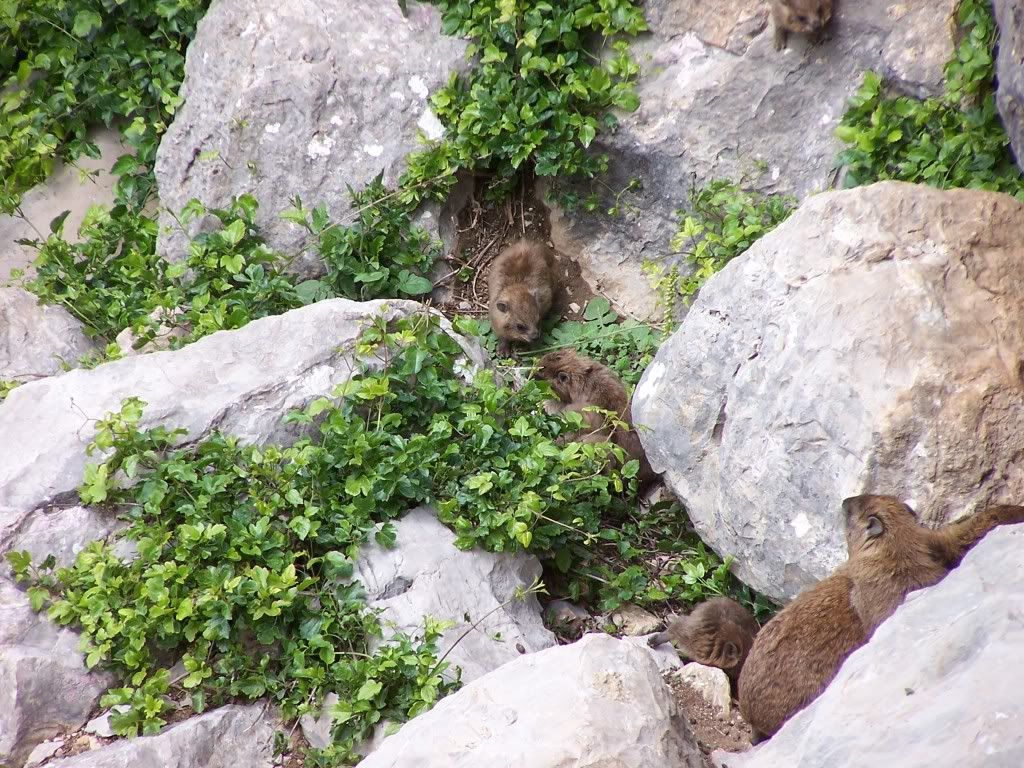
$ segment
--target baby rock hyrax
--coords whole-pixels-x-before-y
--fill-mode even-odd
[[[489,313],[493,329],[499,340],[499,353],[508,354],[512,342],[532,343],[539,335],[541,321],[551,307],[556,287],[553,253],[541,243],[522,239],[504,249],[493,262],[488,275],[489,295]]]
[[[585,426],[583,432],[574,438],[582,442],[597,442],[610,441],[619,446],[629,458],[639,460],[638,482],[641,490],[657,477],[651,468],[631,419],[631,405],[624,385],[609,368],[591,359],[581,356],[572,349],[565,348],[545,354],[538,363],[538,377],[548,381],[560,400],[554,407],[555,412],[576,411],[581,413]],[[583,410],[590,405],[616,414],[626,427],[606,424],[605,415],[596,412]]]
[[[669,623],[665,631],[651,637],[648,642],[652,648],[670,641],[682,657],[706,666],[718,667],[726,672],[735,689],[744,662],[752,646],[759,627],[752,613],[731,598],[718,597],[700,604],[688,615],[677,616]]]
[[[789,32],[808,34],[812,42],[817,42],[832,16],[833,0],[772,0],[771,14],[774,32],[774,44],[777,51],[787,47]]]
[[[773,734],[794,714],[808,705],[824,691],[850,653],[867,642],[877,627],[895,611],[909,592],[938,583],[987,532],[998,525],[1024,522],[1024,506],[994,506],[976,515],[934,530],[919,525],[912,509],[893,497],[865,495],[845,499],[842,507],[845,515],[848,558],[832,575],[801,593],[760,630],[739,677],[739,700],[741,712],[754,731],[754,743]]]

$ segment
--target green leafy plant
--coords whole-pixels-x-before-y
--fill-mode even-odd
[[[635,35],[647,29],[641,8],[630,0],[572,0],[555,4],[541,0],[429,0],[441,9],[443,32],[472,40],[466,55],[479,57],[479,64],[466,75],[454,75],[448,85],[432,96],[433,107],[447,131],[444,141],[411,163],[405,186],[433,175],[451,180],[458,169],[490,174],[496,191],[506,190],[520,171],[528,167],[541,177],[593,176],[606,170],[607,158],[587,151],[601,130],[614,126],[613,108],[633,111],[640,104],[633,85],[640,70],[629,56],[627,43],[615,37]],[[612,50],[606,55],[596,55],[609,43]]]
[[[2,402],[10,393],[12,391],[22,383],[16,380],[0,379],[0,402]]]
[[[758,240],[787,219],[795,206],[795,198],[781,195],[766,195],[745,190],[731,180],[715,180],[700,188],[694,187],[690,195],[690,211],[679,211],[681,223],[672,241],[672,249],[683,254],[685,270],[676,265],[666,269],[659,265],[645,264],[645,271],[653,280],[665,318],[665,328],[672,328],[679,300],[689,303],[707,280]]]
[[[122,158],[118,171],[124,196],[137,200],[145,199],[153,185],[151,171],[158,141],[181,101],[178,91],[184,75],[184,52],[208,4],[207,0],[27,0],[5,3],[0,9],[0,176],[0,213],[17,212],[23,192],[48,177],[57,159],[72,163],[82,156],[99,157],[99,150],[89,137],[89,130],[98,124],[123,124],[122,136],[136,154]]]
[[[429,233],[412,222],[410,207],[387,192],[379,177],[361,191],[350,191],[357,218],[353,224],[344,226],[330,222],[325,207],[320,206],[311,211],[303,208],[300,199],[295,198],[293,207],[282,214],[283,218],[304,226],[316,239],[316,248],[327,268],[327,290],[334,294],[354,299],[370,299],[385,296],[416,296],[428,293],[434,288],[432,282],[424,276],[440,253],[440,245],[432,241]]]
[[[1002,191],[1024,200],[1024,175],[1014,162],[996,106],[993,87],[996,28],[988,0],[961,0],[956,14],[963,33],[953,58],[945,67],[946,84],[944,96],[921,101],[907,96],[889,97],[881,78],[875,72],[868,72],[835,133],[840,140],[849,145],[837,158],[837,164],[846,168],[845,185],[849,187],[889,179],[928,184],[940,188],[966,187]]]

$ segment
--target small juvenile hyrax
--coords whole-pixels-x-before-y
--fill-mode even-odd
[[[1024,506],[996,506],[969,518],[933,531],[918,524],[913,510],[893,497],[865,495],[844,500],[848,560],[829,577],[803,592],[760,630],[739,678],[739,701],[742,714],[754,730],[754,743],[775,733],[785,721],[820,695],[836,674],[847,655],[868,641],[877,627],[894,612],[910,591],[938,583],[987,532],[998,525],[1024,522]]]
[[[813,43],[819,40],[823,30],[830,20],[832,15],[833,0],[772,0],[772,17],[774,32],[774,44],[777,51],[787,47],[789,32],[807,34]]]
[[[581,356],[571,349],[566,348],[545,354],[538,363],[538,376],[549,382],[561,402],[554,405],[555,412],[576,411],[581,413],[585,426],[584,431],[574,438],[582,442],[598,442],[611,441],[617,445],[631,458],[639,461],[638,483],[641,489],[657,478],[648,462],[638,435],[631,422],[631,405],[624,385],[609,368],[593,360]],[[628,428],[606,424],[606,417],[598,412],[583,410],[588,407],[595,407],[614,413]]]
[[[494,331],[499,339],[499,353],[508,354],[512,342],[531,342],[539,336],[541,320],[551,307],[556,285],[553,254],[543,244],[526,240],[521,240],[504,249],[493,262],[488,275],[490,317]]]
[[[726,672],[735,688],[743,664],[752,646],[759,627],[752,614],[745,608],[733,600],[725,597],[718,597],[698,605],[690,614],[676,617],[669,623],[665,631],[649,638],[649,646],[655,647],[670,641],[682,656],[703,665],[721,668]]]

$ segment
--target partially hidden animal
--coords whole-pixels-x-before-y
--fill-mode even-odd
[[[741,712],[754,731],[754,743],[772,735],[794,714],[808,705],[824,691],[850,653],[867,642],[880,624],[893,614],[909,592],[938,583],[989,530],[1000,525],[1024,522],[1024,506],[994,506],[975,515],[935,530],[921,526],[911,508],[892,496],[864,495],[846,499],[842,505],[846,523],[848,560],[829,577],[802,592],[759,631],[739,677],[739,700]]]
[[[833,7],[833,0],[772,0],[771,11],[774,34],[773,38],[776,51],[787,47],[789,32],[807,34],[812,43],[817,43],[832,17]]]
[[[558,285],[553,254],[543,243],[522,239],[508,246],[495,258],[488,273],[489,313],[493,329],[499,340],[499,353],[508,354],[513,343],[530,343],[539,336],[541,321],[550,309]]]
[[[652,636],[648,642],[651,647],[657,647],[670,641],[682,657],[706,666],[716,667],[725,671],[735,689],[743,665],[760,628],[751,612],[731,598],[717,597],[699,604],[691,613],[674,617],[668,624],[665,631]]]
[[[629,458],[639,461],[638,483],[642,490],[657,478],[649,463],[631,418],[631,403],[624,384],[607,366],[578,354],[574,349],[565,348],[545,354],[538,362],[537,377],[548,381],[560,401],[551,405],[554,412],[580,411],[584,424],[584,430],[573,438],[582,442],[599,442],[610,441],[619,446]],[[597,408],[613,413],[621,424],[609,423],[605,415],[587,408]]]

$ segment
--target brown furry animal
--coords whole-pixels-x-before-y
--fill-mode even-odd
[[[670,641],[682,656],[703,665],[724,669],[735,689],[743,665],[759,630],[757,622],[748,610],[733,600],[725,597],[718,597],[700,604],[690,614],[676,617],[669,623],[665,631],[651,637],[648,642],[652,648]]]
[[[848,561],[827,578],[802,593],[761,629],[739,677],[739,709],[754,731],[754,743],[775,733],[790,717],[816,699],[829,684],[848,655],[868,641],[877,627],[895,611],[909,592],[935,584],[944,577],[987,532],[998,525],[1024,522],[1024,506],[994,506],[975,516],[933,531],[918,524],[914,511],[893,497],[866,495],[845,499],[842,507],[846,517]]]
[[[651,468],[631,419],[631,405],[624,385],[609,368],[593,360],[581,356],[572,349],[565,348],[545,354],[538,363],[538,376],[549,382],[561,401],[553,406],[556,412],[575,411],[581,413],[585,426],[584,431],[573,438],[582,442],[598,442],[611,441],[617,445],[632,459],[638,460],[640,464],[638,476],[639,485],[642,490],[657,477]],[[606,424],[605,415],[583,409],[595,407],[614,413],[629,429]]]
[[[824,29],[831,19],[833,8],[833,0],[772,0],[771,13],[774,31],[774,44],[777,51],[787,47],[789,32],[807,34],[813,44],[818,42]]]
[[[490,317],[494,331],[499,339],[499,353],[509,354],[512,342],[530,343],[539,336],[541,321],[551,307],[557,285],[553,253],[541,243],[521,239],[503,250],[493,262],[488,275]]]

